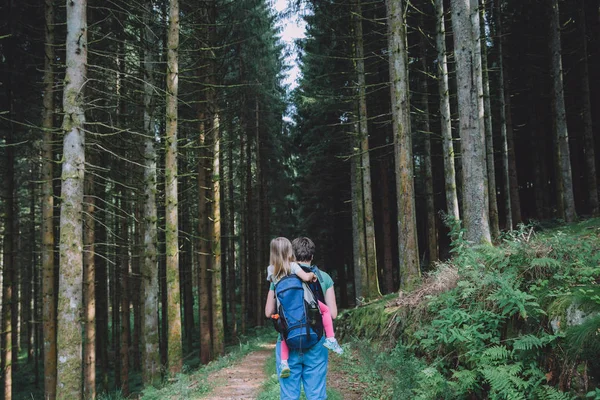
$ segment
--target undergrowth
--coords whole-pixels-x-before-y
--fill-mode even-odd
[[[416,377],[421,370],[426,367],[425,363],[399,343],[392,349],[385,349],[369,340],[359,339],[354,339],[344,344],[346,351],[340,358],[340,362],[336,364],[353,377],[368,394],[368,399],[413,399],[413,391],[418,383]]]
[[[504,235],[500,245],[472,247],[464,241],[460,231],[452,231],[454,258],[438,267],[422,286],[411,293],[404,293],[394,302],[385,301],[351,311],[343,315],[339,325],[346,337],[353,335],[372,341],[378,337],[390,350],[382,356],[373,356],[374,351],[360,351],[361,357],[373,372],[365,375],[380,379],[382,392],[373,398],[462,399],[545,399],[600,398],[597,386],[600,373],[600,288],[600,220],[594,219],[552,230],[537,232],[530,226],[523,226]],[[442,275],[450,278],[442,291],[439,283]],[[394,344],[385,338],[391,335],[395,340]],[[396,374],[394,370],[406,370],[404,374]]]

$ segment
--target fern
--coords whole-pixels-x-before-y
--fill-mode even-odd
[[[496,361],[501,361],[509,359],[512,353],[504,346],[500,345],[496,345],[489,348],[484,351],[482,357],[487,360]]]
[[[543,347],[546,343],[545,343],[538,337],[532,334],[521,336],[517,338],[513,341],[513,348],[516,350],[530,350],[534,348],[539,348]]]
[[[462,370],[457,370],[453,371],[452,377],[453,381],[452,383],[456,388],[459,393],[465,393],[473,390],[477,383],[478,376],[477,372],[473,370],[464,369]]]
[[[536,397],[540,400],[572,400],[576,398],[575,396],[572,396],[567,393],[562,392],[552,387],[546,386],[541,386],[536,392]]]
[[[485,379],[490,385],[492,398],[499,399],[521,399],[526,400],[523,389],[528,386],[527,382],[522,379],[519,375],[522,370],[522,366],[519,362],[514,364],[493,367],[489,366],[483,368],[481,371]]]

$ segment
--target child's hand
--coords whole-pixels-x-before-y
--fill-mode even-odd
[[[309,281],[312,282],[316,282],[317,280],[317,276],[312,272],[309,273],[310,277]]]

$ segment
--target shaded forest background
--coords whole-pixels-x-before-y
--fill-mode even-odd
[[[463,171],[477,158],[461,150],[459,76],[465,70],[457,68],[455,32],[460,1],[290,1],[289,13],[299,13],[307,22],[306,38],[298,41],[302,76],[293,92],[283,85],[286,50],[278,38],[277,16],[265,0],[160,1],[7,1],[0,5],[0,124],[2,164],[2,357],[3,399],[25,388],[52,398],[94,398],[98,393],[119,390],[126,396],[137,379],[154,384],[164,374],[180,372],[185,359],[204,364],[223,353],[224,345],[264,322],[263,315],[269,240],[277,236],[309,235],[317,245],[316,263],[335,278],[339,305],[346,308],[411,285],[438,260],[450,257],[449,220],[463,218],[465,205],[478,202],[465,191],[473,179]],[[479,132],[484,143],[485,213],[491,243],[521,223],[567,220],[598,214],[597,170],[600,67],[600,9],[597,1],[473,0],[470,16],[478,15],[477,37],[480,47],[483,107]],[[64,147],[71,128],[64,110],[79,102],[86,119],[79,132],[85,161],[79,213],[70,221],[81,228],[77,237],[67,236],[63,228],[65,164],[70,159]],[[85,31],[76,45],[85,45],[84,82],[72,96],[66,88],[70,48],[65,45],[74,3],[86,9]],[[64,326],[80,331],[84,339],[60,340]],[[455,205],[448,179],[449,159],[455,163]],[[448,54],[448,89],[444,91],[441,54]],[[75,372],[56,361],[62,356],[74,357]],[[63,255],[78,246],[78,263],[70,263]],[[74,319],[64,319],[71,299],[75,299]],[[564,91],[562,112],[556,82]],[[402,74],[392,64],[404,58]],[[406,43],[400,53],[390,43]],[[452,119],[442,118],[446,103]],[[558,26],[553,25],[553,10],[558,12]],[[467,238],[475,228],[465,223]],[[571,188],[564,167],[570,167]],[[442,14],[446,32],[439,31]],[[398,83],[405,89],[393,94]]]

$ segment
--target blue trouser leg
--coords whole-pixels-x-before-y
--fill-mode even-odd
[[[323,346],[323,342],[325,339],[324,337],[320,342],[304,353],[304,358],[303,363],[304,367],[302,377],[304,390],[308,400],[323,400],[327,398],[326,389],[326,380],[328,365],[328,349]]]
[[[280,388],[280,399],[285,400],[298,400],[300,397],[301,382],[308,400],[323,400],[327,398],[326,391],[326,379],[328,363],[328,351],[323,345],[324,338],[310,349],[301,351],[290,350],[288,362],[291,373],[288,378],[279,378]],[[278,341],[276,348],[276,352],[277,374],[279,375],[280,353],[280,342]]]

